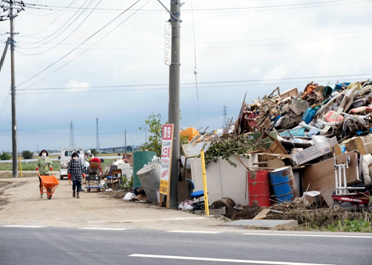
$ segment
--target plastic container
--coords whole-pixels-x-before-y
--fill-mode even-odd
[[[270,197],[270,191],[269,172],[267,171],[249,171],[248,174],[248,186],[249,202],[249,206],[256,204],[262,207],[267,207],[271,206]]]
[[[276,198],[278,203],[280,203],[292,201],[298,196],[297,192],[297,188],[293,172],[291,167],[282,167],[270,172],[270,176],[271,184],[273,187]]]
[[[133,153],[133,189],[142,185],[137,175],[137,172],[145,166],[143,165],[145,165],[149,164],[152,160],[155,155],[156,157],[156,153],[152,151],[141,151]]]
[[[193,127],[190,127],[180,132],[180,136],[187,137],[188,139],[188,141],[190,141],[195,137],[200,134],[198,130],[197,129]]]
[[[149,202],[158,202],[157,193],[159,189],[160,185],[160,164],[158,163],[151,163],[153,164],[146,165],[136,173],[140,181],[145,192]]]

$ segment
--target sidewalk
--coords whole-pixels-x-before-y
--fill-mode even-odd
[[[202,230],[215,229],[219,226],[224,224],[224,222],[213,217],[206,218],[179,211],[162,208],[148,204],[129,202],[125,202],[120,199],[114,199],[109,197],[103,193],[93,192],[83,192],[80,199],[72,198],[72,192],[67,180],[61,181],[51,200],[47,199],[45,193],[43,199],[39,199],[39,192],[38,188],[39,182],[37,177],[27,177],[29,178],[7,179],[0,179],[0,181],[24,182],[24,184],[19,186],[0,190],[0,200],[6,199],[6,204],[0,207],[0,225],[25,225],[63,227],[101,227],[114,228],[149,229],[168,230],[172,229],[193,230]],[[237,230],[229,228],[219,227],[217,229],[228,230]]]

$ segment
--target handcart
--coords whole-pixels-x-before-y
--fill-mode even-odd
[[[100,178],[99,174],[100,170],[100,163],[98,162],[91,162],[88,171],[88,173],[86,177],[86,183],[85,187],[87,190],[87,192],[90,192],[92,188],[93,189],[97,189],[98,192],[100,192]]]
[[[49,200],[51,199],[54,192],[59,184],[59,182],[55,176],[54,177],[54,173],[52,170],[52,175],[40,175],[40,172],[38,172],[38,174],[41,180],[42,189],[42,193],[46,193]]]
[[[341,208],[354,210],[361,209],[368,210],[372,212],[372,205],[370,202],[370,195],[369,191],[365,191],[365,187],[351,187],[347,186],[346,171],[348,168],[350,162],[350,158],[351,157],[347,156],[346,163],[337,164],[335,156],[334,155],[335,173],[335,183],[336,189],[332,197],[334,201],[332,205],[332,209],[337,210],[341,209]]]

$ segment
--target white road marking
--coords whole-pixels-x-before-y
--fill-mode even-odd
[[[171,231],[166,231],[169,233],[189,233],[204,234],[217,234],[221,232],[209,231],[189,231],[177,230],[173,230]]]
[[[98,230],[113,231],[120,231],[129,230],[126,228],[107,228],[91,227],[83,227],[85,228],[80,228],[78,229],[85,230]]]
[[[121,220],[103,221],[104,220],[96,221],[87,221],[87,223],[132,223],[147,222],[151,222],[166,221],[170,221],[189,220],[198,220],[207,219],[204,217],[180,217],[182,218],[177,217],[175,218],[167,218],[151,219],[133,220]]]
[[[4,225],[1,227],[12,228],[42,228],[46,226],[35,226],[19,225]]]
[[[289,234],[281,233],[243,233],[243,235],[250,235],[269,236],[275,236],[294,237],[319,237],[338,238],[357,238],[368,239],[372,239],[372,236],[368,236],[340,235],[321,234],[317,235],[318,234],[307,234],[287,233]]]
[[[235,263],[255,264],[276,265],[332,265],[330,264],[307,263],[294,262],[290,262],[270,261],[248,260],[232,259],[224,259],[212,258],[190,257],[178,256],[156,255],[134,254],[128,256],[130,257],[147,258],[166,259],[181,260],[202,261],[214,262]]]

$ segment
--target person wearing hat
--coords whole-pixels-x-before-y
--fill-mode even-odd
[[[79,160],[79,156],[77,152],[73,152],[69,163],[68,170],[68,178],[72,180],[73,184],[72,188],[73,192],[73,196],[75,199],[75,194],[77,198],[80,198],[79,193],[81,189],[82,182],[84,175],[84,171],[83,166]]]
[[[37,161],[37,165],[36,170],[38,170],[41,176],[42,175],[50,175],[50,170],[52,170],[52,163],[49,157],[48,158],[48,153],[44,148],[39,154],[39,158]],[[42,183],[40,177],[39,178],[40,197],[41,199],[43,196],[43,188]]]

